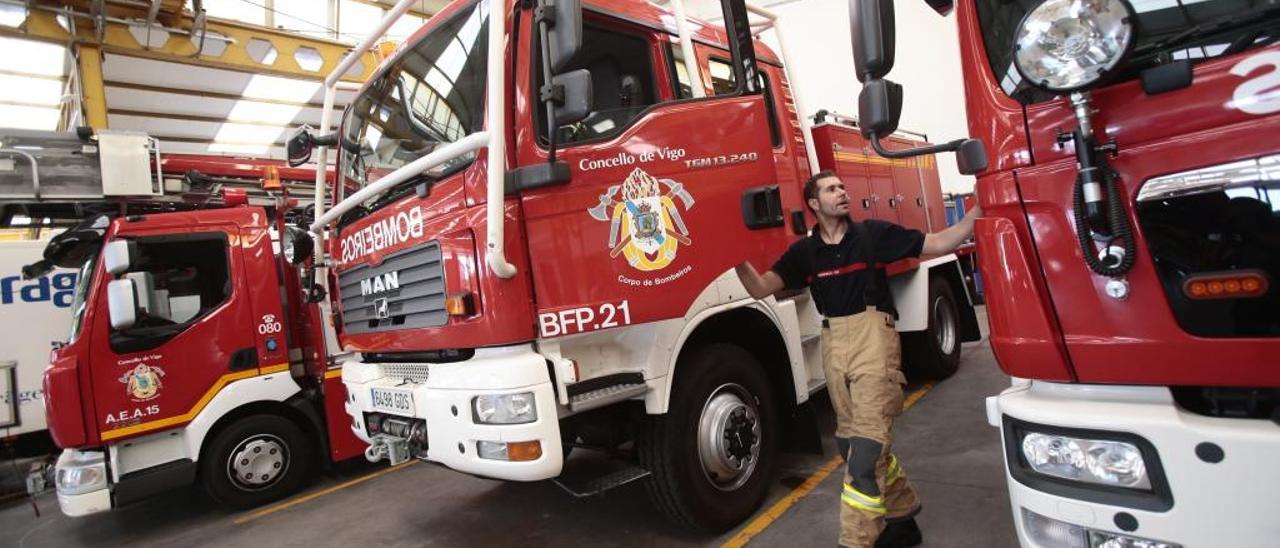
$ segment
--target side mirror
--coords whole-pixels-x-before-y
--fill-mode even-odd
[[[315,145],[315,141],[309,127],[304,126],[297,129],[289,138],[286,143],[287,162],[290,167],[298,167],[310,161],[311,155]]]
[[[903,105],[903,91],[902,86],[891,81],[880,79],[872,79],[865,83],[859,95],[859,113],[858,122],[864,136],[870,138],[872,134],[885,138],[897,130],[899,123]]]
[[[535,12],[535,21],[546,23],[548,28],[547,40],[550,54],[549,64],[553,74],[558,74],[564,71],[570,62],[582,47],[583,32],[581,0],[541,0]]]
[[[314,251],[314,241],[311,236],[306,230],[293,226],[287,226],[283,235],[281,248],[283,256],[290,264],[297,265],[304,263],[307,259],[311,257]]]
[[[291,167],[298,167],[309,162],[313,149],[317,146],[334,146],[337,142],[337,134],[333,133],[319,136],[313,134],[310,127],[305,125],[295,130],[286,143],[287,164]]]
[[[857,78],[863,83],[884,77],[893,67],[895,47],[895,22],[893,0],[850,0],[850,21],[853,51]]]
[[[981,140],[975,139],[965,139],[959,145],[956,151],[956,159],[959,172],[965,175],[975,175],[985,170],[988,166],[988,162],[984,144]]]
[[[110,322],[113,329],[120,330],[125,330],[134,326],[137,321],[139,308],[135,283],[133,279],[121,279],[109,282],[107,287]]]
[[[114,240],[107,244],[104,248],[103,254],[104,266],[108,274],[116,276],[123,274],[129,270],[133,263],[136,255],[136,243],[128,240]]]
[[[593,85],[590,71],[583,69],[579,69],[563,74],[558,74],[552,77],[552,89],[555,94],[554,101],[555,126],[562,126],[580,121],[587,117],[593,110]]]

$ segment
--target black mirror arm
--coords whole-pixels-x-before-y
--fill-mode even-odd
[[[879,136],[873,133],[870,140],[873,148],[877,154],[884,157],[900,159],[913,157],[928,154],[932,154],[957,151],[965,139],[958,139],[948,142],[940,144],[904,150],[892,151],[884,148],[881,143]]]
[[[324,146],[331,147],[338,144],[338,132],[333,132],[325,134],[313,136],[312,140],[315,146]]]

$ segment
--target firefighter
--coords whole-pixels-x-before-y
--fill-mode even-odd
[[[928,234],[880,220],[852,221],[849,210],[849,197],[840,179],[832,171],[822,171],[805,182],[804,193],[806,204],[819,221],[808,237],[794,243],[770,269],[761,275],[749,262],[737,266],[737,274],[750,295],[758,300],[783,290],[810,289],[817,308],[826,318],[822,332],[824,371],[837,422],[836,441],[846,465],[842,489],[840,545],[851,547],[915,546],[923,541],[914,517],[922,507],[900,463],[891,451],[893,420],[902,412],[905,378],[900,370],[901,344],[894,328],[895,312],[882,265],[905,258],[949,253],[972,235],[974,219],[982,214],[979,207],[957,224],[942,231]]]

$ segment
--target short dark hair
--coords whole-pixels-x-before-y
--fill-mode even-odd
[[[813,212],[817,212],[808,203],[809,199],[818,199],[818,181],[824,178],[831,177],[838,177],[833,170],[828,169],[817,172],[807,179],[803,188],[803,194],[805,205]]]

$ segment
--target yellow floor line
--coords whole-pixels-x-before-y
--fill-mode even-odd
[[[833,472],[843,464],[843,459],[838,455],[824,464],[801,484],[764,512],[758,516],[742,529],[733,537],[720,546],[723,548],[739,548],[744,546],[753,538],[761,533],[783,515],[795,504],[819,485]],[[909,395],[904,402],[904,410],[908,409],[917,403],[935,384],[927,382]]]
[[[407,462],[368,474],[322,490],[295,498],[234,519],[234,523],[239,525],[292,507],[358,484],[398,470],[419,462],[415,460]]]

